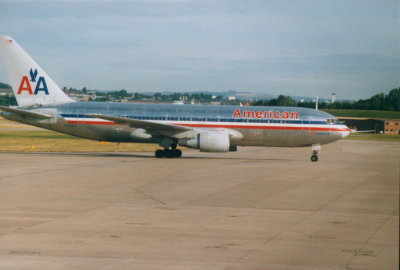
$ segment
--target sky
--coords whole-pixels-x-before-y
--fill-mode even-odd
[[[285,95],[329,98],[332,92],[336,93],[338,99],[356,99],[365,98],[400,86],[400,0],[378,0],[294,1],[244,0],[148,0],[124,1],[10,1],[0,0],[0,35],[11,35],[60,86],[105,90],[125,89],[129,91],[150,92],[225,91],[232,90],[277,95]],[[4,68],[0,68],[0,82],[8,82]]]

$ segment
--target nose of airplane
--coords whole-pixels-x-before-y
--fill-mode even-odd
[[[351,132],[351,130],[345,125],[344,124],[341,132],[340,130],[341,138],[344,138],[348,136]]]

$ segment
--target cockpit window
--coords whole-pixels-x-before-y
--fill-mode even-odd
[[[334,124],[338,121],[335,119],[329,118],[331,119],[327,119],[327,123],[330,124]]]

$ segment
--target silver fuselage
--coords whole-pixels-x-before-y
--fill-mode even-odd
[[[334,116],[327,113],[312,109],[293,107],[228,106],[159,104],[139,103],[109,103],[87,102],[72,102],[58,105],[44,106],[29,110],[54,116],[50,119],[36,120],[6,112],[1,113],[6,118],[12,120],[93,140],[119,142],[130,142],[159,143],[163,136],[153,136],[147,139],[138,138],[131,134],[136,129],[126,124],[120,124],[88,116],[92,114],[99,114],[116,116],[146,121],[190,127],[197,130],[235,130],[242,136],[232,136],[230,145],[245,146],[298,147],[316,144],[324,144],[332,142],[347,136],[350,132],[348,127],[337,122]]]

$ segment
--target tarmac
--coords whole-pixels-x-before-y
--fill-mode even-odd
[[[239,152],[225,153],[202,153],[192,150],[184,151],[182,159],[155,159],[152,153],[0,153],[0,269],[220,269],[308,269],[399,269],[399,187],[400,143],[396,142],[343,140],[323,147],[319,162],[310,162],[311,148],[239,148]]]

